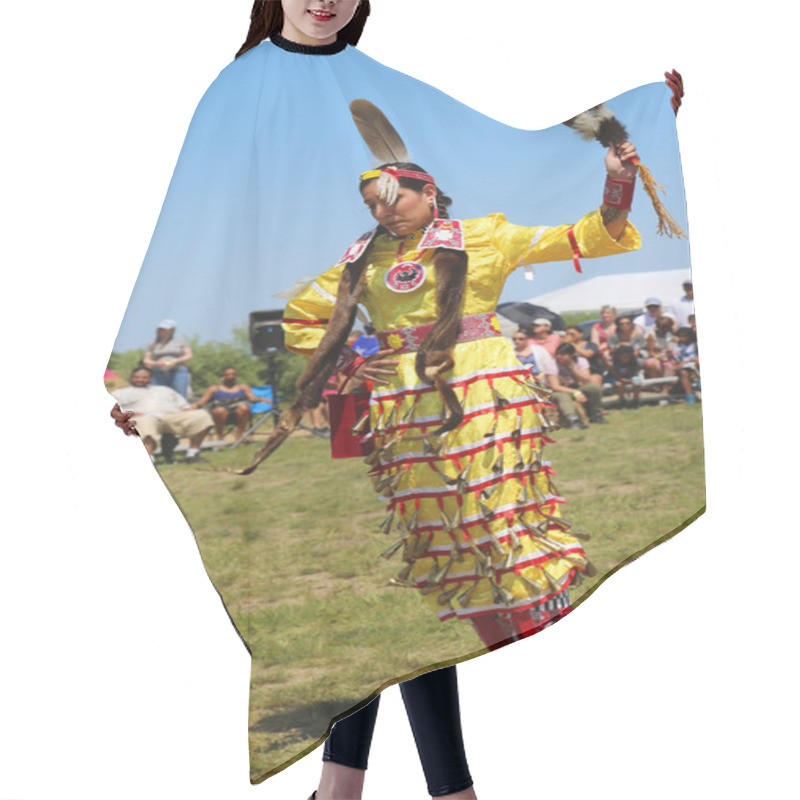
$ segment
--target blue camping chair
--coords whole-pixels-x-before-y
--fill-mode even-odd
[[[230,448],[234,448],[249,436],[266,421],[274,416],[276,422],[279,415],[275,402],[275,394],[272,385],[252,386],[251,388],[253,393],[259,401],[255,403],[250,403],[252,425],[239,439],[230,445]]]

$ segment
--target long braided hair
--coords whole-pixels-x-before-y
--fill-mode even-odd
[[[256,454],[250,466],[237,474],[249,474],[285,441],[299,423],[305,412],[318,406],[328,379],[333,373],[355,322],[357,307],[363,292],[372,243],[354,262],[346,264],[343,270],[333,311],[324,335],[296,384],[300,394],[290,408],[282,414],[278,424],[266,442]],[[440,247],[436,249],[433,258],[436,281],[437,320],[417,352],[415,367],[420,380],[436,387],[449,413],[447,419],[434,433],[441,434],[456,428],[463,421],[463,408],[443,375],[454,366],[453,350],[460,331],[461,307],[466,280],[468,258],[465,252]],[[447,208],[453,201],[437,187],[436,206],[440,218],[449,219]],[[399,177],[400,185],[420,193],[426,184],[421,180]],[[391,167],[425,173],[424,167],[408,162],[383,164],[379,169]],[[386,230],[379,224],[372,242]],[[360,190],[364,188],[369,181],[361,181]]]
[[[282,31],[284,23],[284,15],[280,0],[254,0],[251,16],[250,27],[245,41],[237,53],[236,59],[266,39]],[[361,0],[351,21],[339,31],[338,38],[343,39],[353,46],[357,45],[370,12],[370,0]]]

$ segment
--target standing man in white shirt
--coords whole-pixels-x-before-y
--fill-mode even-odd
[[[693,284],[691,279],[687,279],[683,283],[684,296],[670,305],[670,311],[677,321],[676,329],[683,327],[691,327],[689,324],[689,316],[694,315],[695,313],[693,293]]]

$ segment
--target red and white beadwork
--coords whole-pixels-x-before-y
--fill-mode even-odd
[[[409,327],[379,332],[377,336],[381,349],[394,349],[397,353],[418,351],[429,332],[433,329],[434,323]],[[457,343],[492,337],[500,336],[501,332],[497,315],[491,312],[462,316],[459,335],[457,339]]]
[[[429,249],[441,247],[456,250],[465,250],[465,244],[461,220],[451,219],[437,219],[426,231],[419,244],[419,249]]]
[[[347,250],[338,263],[340,264],[353,263],[362,255],[374,237],[376,232],[374,229],[365,233],[353,244]]]

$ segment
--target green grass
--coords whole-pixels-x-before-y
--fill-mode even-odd
[[[361,459],[330,460],[327,441],[297,435],[248,478],[175,464],[159,470],[194,530],[209,574],[225,600],[226,606],[253,653],[251,685],[251,764],[254,781],[298,758],[317,744],[332,716],[344,713],[379,689],[387,679],[408,677],[428,666],[455,662],[484,651],[470,624],[454,621],[439,623],[414,591],[387,586],[400,561],[379,558],[390,541],[377,530],[385,511],[374,495]],[[558,473],[554,483],[569,502],[563,513],[593,538],[585,547],[599,574],[572,592],[573,603],[586,596],[619,565],[675,531],[705,505],[700,407],[677,406],[609,413],[609,425],[556,433],[557,443],[546,450]],[[211,467],[244,466],[255,452],[251,447],[211,454]]]

